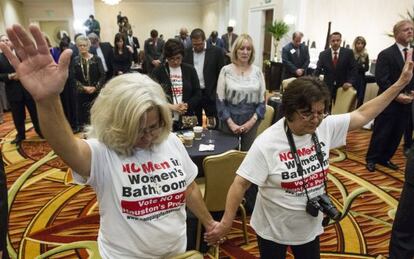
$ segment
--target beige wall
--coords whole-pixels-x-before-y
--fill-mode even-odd
[[[202,23],[202,10],[201,5],[194,3],[172,3],[168,1],[155,3],[145,2],[122,2],[116,6],[109,6],[103,3],[99,0],[95,0],[96,19],[100,21],[101,27],[101,37],[103,41],[108,41],[113,44],[114,35],[118,32],[117,20],[116,19],[118,12],[121,11],[123,16],[127,16],[135,34],[138,38],[143,49],[144,40],[149,37],[150,30],[155,29],[167,39],[178,34],[180,27],[186,26],[190,32],[193,28],[200,27]]]
[[[57,0],[53,1],[47,0],[38,0],[32,2],[26,1],[22,8],[24,17],[24,25],[26,26],[31,23],[39,23],[40,21],[49,22],[55,21],[56,22],[67,22],[69,25],[69,30],[68,32],[73,39],[73,15],[72,4],[70,0]],[[51,37],[53,35],[48,35]]]
[[[2,14],[0,18],[0,24],[1,22],[0,28],[2,34],[4,32],[5,28],[9,27],[13,24],[17,23],[22,24],[24,23],[23,16],[24,18],[23,11],[23,5],[21,2],[14,0],[0,0],[1,10]]]
[[[219,19],[220,21],[219,12],[219,6],[218,2],[209,2],[211,3],[207,3],[202,6],[202,23],[201,27],[205,32],[207,39],[213,30],[214,30],[218,31],[220,36],[222,32],[219,31]]]

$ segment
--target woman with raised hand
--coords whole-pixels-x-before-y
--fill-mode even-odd
[[[186,205],[201,221],[209,232],[217,225],[208,212],[202,200],[201,194],[194,180],[197,174],[197,168],[191,160],[182,144],[176,136],[170,132],[172,122],[167,102],[161,87],[148,77],[137,73],[119,76],[112,80],[102,89],[91,110],[91,127],[87,134],[88,140],[81,140],[73,135],[69,125],[65,119],[59,97],[67,78],[71,52],[67,50],[62,53],[58,65],[53,61],[41,32],[37,26],[31,25],[29,29],[35,41],[33,42],[26,31],[19,25],[13,25],[7,32],[16,49],[17,58],[6,45],[1,43],[0,47],[12,64],[25,88],[32,94],[38,109],[41,127],[47,140],[55,151],[73,170],[75,180],[79,183],[86,183],[95,189],[100,210],[100,227],[98,237],[99,252],[103,258],[165,258],[184,252],[186,248]]]

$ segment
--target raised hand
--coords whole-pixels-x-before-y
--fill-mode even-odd
[[[42,33],[38,27],[30,24],[29,29],[35,41],[30,38],[28,33],[19,25],[14,25],[7,29],[7,34],[14,47],[17,57],[6,44],[0,43],[0,48],[6,56],[16,71],[17,76],[23,85],[29,92],[36,101],[42,101],[49,97],[58,95],[62,91],[68,75],[68,67],[70,62],[71,50],[65,50],[60,57],[59,64],[56,64],[50,54],[49,49]]]

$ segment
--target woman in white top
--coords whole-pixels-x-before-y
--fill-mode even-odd
[[[194,180],[197,174],[197,168],[192,162],[182,144],[175,135],[170,133],[171,117],[165,97],[161,87],[148,77],[137,73],[118,76],[109,82],[96,99],[91,111],[91,126],[88,132],[88,140],[82,140],[74,136],[64,116],[59,97],[67,77],[71,51],[67,50],[63,52],[58,65],[54,62],[38,27],[29,26],[36,45],[20,25],[15,25],[7,31],[21,60],[19,60],[4,43],[0,47],[15,68],[23,85],[32,95],[36,102],[42,129],[46,138],[54,150],[74,171],[74,177],[77,182],[91,185],[96,192],[100,210],[100,227],[98,237],[99,252],[103,258],[165,258],[184,252],[186,248],[186,204],[201,221],[208,231],[217,224],[208,212],[202,200],[201,194]]]
[[[285,117],[270,127],[256,139],[243,162],[237,171],[237,175],[228,193],[225,213],[219,225],[213,231],[205,233],[206,238],[209,243],[215,242],[230,230],[234,216],[245,192],[252,183],[257,184],[259,189],[251,220],[251,224],[258,236],[258,242],[261,258],[285,258],[287,247],[290,246],[296,259],[320,259],[319,235],[323,233],[323,214],[320,210],[329,215],[328,219],[340,220],[342,215],[325,201],[329,200],[326,191],[326,177],[329,165],[329,149],[345,145],[347,132],[361,127],[374,118],[391,102],[410,81],[413,75],[412,50],[399,79],[383,93],[374,99],[366,103],[351,113],[327,116],[330,102],[330,96],[327,86],[317,78],[305,77],[294,80],[284,92],[282,102],[285,109]]]
[[[234,43],[231,55],[232,63],[223,67],[220,73],[217,85],[217,93],[218,97],[216,103],[217,105],[218,117],[220,121],[219,128],[224,131],[241,136],[241,150],[248,151],[255,138],[257,129],[260,120],[264,119],[265,107],[265,84],[263,74],[259,68],[253,64],[255,52],[252,40],[250,36],[246,34],[241,34]]]

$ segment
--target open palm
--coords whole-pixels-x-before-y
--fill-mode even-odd
[[[42,33],[37,26],[31,25],[29,29],[35,41],[31,40],[27,32],[19,25],[13,25],[12,28],[7,29],[7,33],[11,42],[12,42],[17,56],[4,44],[0,44],[0,48],[9,60],[11,64],[15,69],[19,79],[23,85],[29,92],[36,101],[40,101],[48,98],[48,97],[57,95],[62,91],[68,75],[68,68],[70,61],[71,51],[67,50],[62,53],[60,57],[59,64],[56,64],[50,54],[49,49]]]

